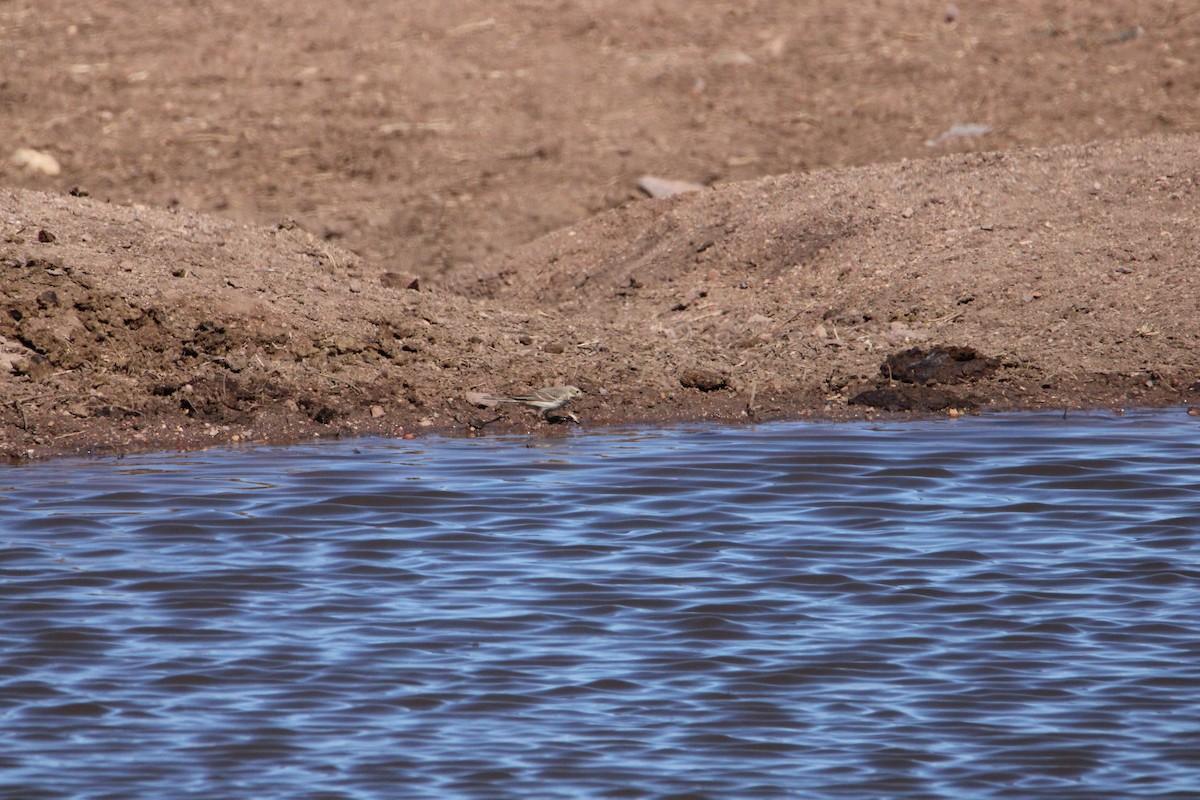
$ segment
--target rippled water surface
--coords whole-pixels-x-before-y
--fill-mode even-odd
[[[1200,426],[1180,411],[1112,417],[1011,416],[910,424],[800,424],[571,435],[558,439],[379,441],[53,463],[0,470],[0,796],[7,798],[1057,798],[1200,797]]]

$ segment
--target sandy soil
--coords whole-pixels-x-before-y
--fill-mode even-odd
[[[960,413],[985,408],[1189,405],[1200,391],[1196,342],[1200,11],[1180,2],[819,3],[554,0],[507,3],[143,2],[139,0],[12,0],[0,4],[0,131],[0,362],[0,452],[11,459],[358,434],[574,430],[566,414],[543,420],[523,406],[474,404],[480,396],[569,381],[587,393],[567,406],[583,426],[696,419],[854,418],[893,413]],[[646,173],[709,187],[667,199],[647,199],[636,186]]]

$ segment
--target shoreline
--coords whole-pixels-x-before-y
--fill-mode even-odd
[[[1096,416],[1118,418],[1133,414],[1158,413],[1200,417],[1200,406],[1158,405],[1137,405],[1124,407],[1098,406],[1062,408],[1055,406],[1011,408],[986,408],[963,414],[925,413],[884,413],[850,417],[830,417],[822,416],[727,419],[626,420],[597,426],[557,424],[550,428],[515,424],[499,429],[469,430],[430,428],[418,434],[391,435],[382,431],[362,431],[348,435],[337,434],[293,439],[242,438],[204,442],[194,438],[175,447],[114,447],[107,443],[97,446],[36,451],[33,455],[5,453],[0,458],[6,466],[17,467],[50,463],[60,460],[119,460],[129,456],[182,455],[220,450],[269,449],[297,447],[338,442],[350,445],[371,442],[410,442],[417,446],[431,439],[442,440],[504,438],[525,438],[533,440],[548,440],[584,435],[613,436],[628,432],[666,430],[677,428],[807,424],[828,425],[913,424],[925,422],[961,422],[998,416],[1053,415],[1064,420]]]

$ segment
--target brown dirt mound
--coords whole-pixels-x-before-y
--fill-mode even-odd
[[[48,150],[63,168],[51,179],[16,167],[0,152],[0,184],[65,192],[75,185],[113,202],[173,205],[266,226],[287,216],[377,263],[430,276],[472,270],[482,259],[636,198],[637,177],[647,173],[705,183],[726,183],[817,168],[883,163],[971,150],[1040,146],[1199,130],[1200,78],[1194,56],[1200,36],[1200,13],[1180,0],[1013,0],[951,3],[944,0],[878,0],[874,2],[549,0],[331,3],[326,0],[252,0],[218,3],[152,0],[10,0],[0,4],[0,119],[8,146]]]
[[[1147,401],[1144,390],[1177,391],[1175,402],[1185,402],[1199,377],[1194,313],[1199,278],[1193,264],[1200,238],[1192,221],[1198,209],[1196,137],[1173,137],[1030,151],[954,156],[943,159],[773,178],[652,202],[556,233],[494,262],[492,272],[461,287],[484,296],[582,315],[601,307],[614,328],[671,349],[686,341],[693,357],[740,371],[743,383],[780,391],[797,383],[817,388],[835,402],[848,385],[875,381],[884,358],[915,343],[966,346],[1002,360],[1003,368],[991,376],[987,403],[1084,404]]]

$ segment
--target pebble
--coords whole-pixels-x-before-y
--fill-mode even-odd
[[[988,125],[976,123],[961,123],[953,125],[936,138],[924,141],[925,146],[932,148],[951,140],[959,138],[970,138],[987,136],[992,132],[992,128]]]
[[[51,154],[29,148],[20,148],[13,152],[11,159],[13,164],[47,176],[57,176],[61,174],[61,167],[58,161]]]
[[[469,391],[464,396],[468,403],[483,408],[490,408],[498,404],[498,401],[494,399],[492,395],[485,393]]]
[[[701,184],[678,180],[667,179],[649,175],[643,175],[638,179],[636,184],[638,188],[652,198],[664,198],[687,192],[702,190],[706,187]]]

